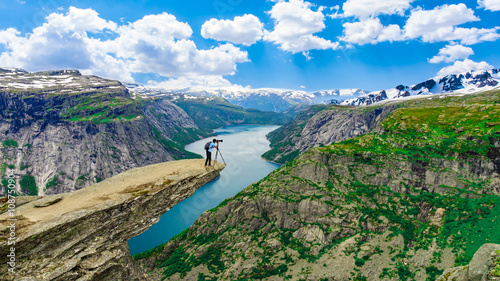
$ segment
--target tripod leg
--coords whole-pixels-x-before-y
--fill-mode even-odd
[[[221,152],[218,150],[219,155],[220,153],[221,159],[222,159],[224,164],[226,164],[226,163],[223,157]]]

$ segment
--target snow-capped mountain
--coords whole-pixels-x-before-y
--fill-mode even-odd
[[[282,112],[297,104],[305,103],[306,104],[316,104],[332,100],[341,100],[349,98],[354,98],[367,93],[367,91],[359,89],[346,89],[326,90],[311,92],[293,90],[266,88],[255,89],[239,87],[230,87],[218,89],[204,88],[190,88],[171,90],[167,90],[157,87],[146,86],[138,84],[133,84],[123,83],[129,90],[141,94],[145,94],[151,96],[165,96],[181,94],[204,97],[220,97],[226,99],[231,103],[246,108],[253,108],[265,111],[271,111]]]
[[[410,86],[399,85],[394,88],[378,91],[373,91],[355,98],[344,100],[341,105],[358,106],[368,105],[385,100],[391,100],[404,99],[413,96],[423,95],[444,94],[459,93],[463,94],[472,93],[489,90],[500,86],[500,74],[498,69],[494,69],[490,71],[471,71],[458,74],[454,74],[430,79],[424,82]]]

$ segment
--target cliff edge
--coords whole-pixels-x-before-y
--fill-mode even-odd
[[[130,170],[89,187],[74,192],[42,197],[23,198],[24,204],[15,208],[15,217],[11,217],[8,211],[0,215],[0,231],[3,235],[0,239],[0,275],[2,280],[143,280],[143,274],[133,260],[128,248],[127,240],[142,233],[159,220],[160,216],[182,200],[192,195],[198,188],[215,178],[225,166],[218,163],[216,167],[208,169],[203,166],[203,160],[183,160],[157,164]],[[15,247],[16,261],[15,274],[9,273],[8,257],[11,247]],[[11,232],[9,226],[13,222],[8,219],[15,219],[16,245],[8,245],[7,235]]]

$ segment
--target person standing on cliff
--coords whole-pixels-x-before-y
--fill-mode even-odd
[[[217,139],[213,139],[213,141],[206,144],[205,147],[207,159],[206,160],[205,165],[206,167],[208,162],[208,166],[211,166],[211,156],[212,148],[214,148],[218,149],[218,144],[216,140]]]

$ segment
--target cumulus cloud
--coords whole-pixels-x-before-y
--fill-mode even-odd
[[[201,30],[201,34],[204,38],[230,42],[230,43],[246,45],[252,45],[261,39],[264,33],[263,25],[257,17],[253,15],[246,14],[246,15],[234,18],[234,20],[218,20],[213,18],[203,24]]]
[[[34,29],[32,33],[23,36],[15,29],[0,30],[0,44],[4,45],[6,50],[0,56],[0,65],[26,68],[32,71],[47,69],[76,68],[87,74],[94,74],[126,81],[133,81],[132,73],[157,73],[163,76],[175,77],[188,76],[192,79],[197,76],[214,76],[231,75],[235,73],[237,64],[248,61],[248,54],[231,44],[226,44],[201,51],[190,38],[193,32],[189,24],[178,21],[175,16],[165,13],[154,15],[148,15],[137,21],[126,25],[119,25],[101,18],[96,12],[90,9],[78,9],[71,6],[67,14],[52,13],[46,18],[47,22],[41,26]],[[104,40],[98,37],[105,32],[110,34],[106,36],[113,39]],[[90,36],[89,33],[97,34],[97,37]]]
[[[456,61],[453,65],[442,68],[436,75],[440,77],[452,74],[460,74],[458,73],[466,72],[472,70],[490,70],[494,68],[493,66],[489,64],[484,61],[479,62],[475,62],[471,60],[467,59],[463,60],[465,61]]]
[[[460,59],[466,59],[470,56],[474,54],[474,52],[472,48],[463,46],[461,45],[448,45],[443,48],[440,49],[438,55],[435,56],[429,60],[429,62],[434,63],[448,62],[452,62],[456,61]]]
[[[474,11],[462,3],[454,5],[444,5],[436,7],[432,10],[425,10],[418,8],[413,10],[404,28],[405,32],[405,36],[409,39],[421,38],[425,42],[455,41],[459,41],[463,44],[470,45],[485,41],[494,41],[498,39],[500,35],[496,32],[498,28],[485,29],[473,28],[460,28],[456,26],[470,22],[479,21],[480,19],[474,15]]]
[[[390,15],[394,14],[398,14],[402,15],[405,11],[411,7],[410,3],[415,0],[347,0],[343,5],[344,16],[351,16],[361,18],[366,18],[382,14],[386,14]]]
[[[318,7],[315,12],[311,3],[300,0],[289,0],[288,2],[284,1],[278,1],[268,13],[275,23],[274,31],[269,32],[265,32],[264,40],[272,42],[280,46],[282,50],[294,53],[303,52],[307,56],[307,51],[317,49],[338,49],[339,43],[328,40],[314,35],[314,34],[322,31],[325,27],[324,21],[325,17],[322,11],[325,7]]]
[[[478,6],[487,10],[494,11],[500,11],[500,0],[478,0]]]
[[[378,18],[368,18],[358,22],[348,23],[343,23],[344,30],[344,34],[341,40],[354,44],[363,45],[368,43],[375,44],[378,42],[389,41],[399,41],[403,39],[402,32],[401,28],[397,25],[383,26]]]

